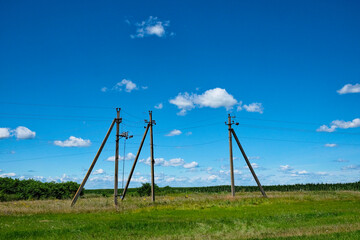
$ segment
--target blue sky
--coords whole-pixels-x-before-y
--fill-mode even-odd
[[[149,110],[153,110],[153,118],[157,124],[154,128],[156,183],[161,186],[204,186],[230,183],[227,127],[224,123],[230,112],[240,124],[234,128],[263,185],[280,184],[359,181],[360,168],[360,112],[357,106],[360,99],[360,4],[356,1],[151,1],[74,1],[2,1],[0,7],[0,177],[32,178],[44,181],[81,181],[116,114],[115,107],[121,107],[121,131],[129,131],[134,137],[126,142],[125,179],[128,174],[141,139]],[[109,188],[113,187],[115,136],[113,132],[85,188]],[[131,185],[135,187],[150,180],[148,137],[140,156]],[[237,147],[234,143],[235,185],[256,185]],[[120,155],[123,156],[124,140],[120,140]],[[123,170],[120,162],[120,177]]]

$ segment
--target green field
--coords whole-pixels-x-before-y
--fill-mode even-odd
[[[0,239],[157,239],[360,239],[360,191],[299,191],[297,192],[268,192],[269,199],[262,198],[260,193],[250,192],[237,193],[236,198],[231,198],[228,193],[210,193],[174,194],[158,197],[155,204],[151,203],[149,197],[129,197],[119,204],[117,210],[113,205],[113,198],[94,194],[87,194],[79,200],[75,207],[70,207],[70,200],[45,200],[0,202]]]

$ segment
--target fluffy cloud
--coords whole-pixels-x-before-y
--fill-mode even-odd
[[[206,91],[202,94],[199,95],[194,93],[189,94],[188,92],[183,93],[179,93],[174,99],[170,99],[169,103],[176,105],[180,111],[177,115],[185,115],[187,111],[188,111],[196,107],[200,108],[205,107],[215,108],[224,107],[229,111],[233,106],[237,104],[237,100],[224,89],[219,88],[215,88]]]
[[[248,112],[257,112],[261,114],[262,114],[264,109],[262,105],[262,103],[252,103],[248,105],[243,105],[242,107]],[[239,111],[239,106],[237,110]]]
[[[177,158],[171,159],[167,161],[163,158],[155,158],[155,165],[166,166],[164,167],[171,166],[175,166],[173,167],[180,166],[184,165],[185,161],[181,158]],[[150,156],[149,158],[140,160],[140,162],[142,162],[148,165],[151,165],[151,161]]]
[[[349,161],[344,159],[338,158],[340,159],[335,160],[335,162],[342,162],[340,163],[345,162],[349,162]]]
[[[261,103],[252,103],[248,105],[242,105],[241,101],[238,102],[235,98],[224,89],[220,88],[213,88],[215,89],[210,89],[201,94],[193,93],[180,93],[174,98],[169,100],[170,103],[176,105],[180,111],[176,114],[183,116],[189,111],[195,108],[201,108],[205,107],[216,108],[224,107],[227,111],[231,109],[237,105],[237,111],[244,109],[249,112],[256,112],[263,113],[263,107]]]
[[[106,172],[102,169],[98,169],[99,170],[95,170],[93,173],[94,175],[103,174]]]
[[[4,174],[0,174],[0,178],[13,177],[17,175],[14,173],[2,173]]]
[[[106,87],[102,87],[101,90],[103,92],[105,92],[109,89]]]
[[[338,93],[342,95],[342,94],[355,93],[360,93],[360,84],[358,83],[354,85],[350,84],[348,84],[344,85],[341,89],[337,90]]]
[[[213,182],[218,180],[222,180],[221,179],[219,176],[215,175],[211,175],[207,177],[207,180]]]
[[[251,163],[252,168],[255,169],[259,168],[260,166],[256,163]],[[247,166],[245,166],[245,168],[250,168]]]
[[[135,26],[137,27],[136,32],[136,34],[132,35],[129,36],[132,38],[143,38],[149,36],[165,37],[168,34],[167,29],[170,25],[170,21],[161,21],[156,17],[151,16],[145,21],[140,22],[142,23],[136,23]],[[170,33],[169,35],[174,35],[174,33]]]
[[[283,171],[290,171],[294,169],[288,165],[280,165],[280,170]]]
[[[155,166],[162,166],[166,167],[170,166],[175,167],[181,166],[188,169],[194,168],[198,166],[198,163],[193,161],[194,162],[189,163],[185,163],[184,159],[180,158],[175,158],[168,160],[168,161],[163,158],[155,158]],[[147,165],[151,165],[151,160],[149,156],[147,159],[142,159],[139,161]]]
[[[10,129],[8,128],[0,128],[0,139],[10,138],[9,137],[11,136],[10,131]]]
[[[21,126],[17,127],[14,131],[13,129],[14,132],[14,136],[15,135],[17,139],[28,139],[35,138],[36,133],[27,128],[23,126]]]
[[[323,146],[328,147],[332,148],[337,146],[337,144],[333,143],[328,143]]]
[[[120,91],[125,90],[125,92],[130,92],[134,90],[137,90],[138,88],[136,84],[130,80],[124,79],[123,80],[117,83],[112,89],[115,90]]]
[[[68,140],[62,141],[58,140],[54,141],[54,145],[56,145],[62,147],[89,147],[91,145],[91,141],[89,140],[85,140],[81,138],[77,138],[73,136],[70,136]]]
[[[130,160],[135,159],[136,156],[132,153],[131,152],[127,154],[125,158],[125,160]],[[115,156],[110,156],[112,157],[108,157],[105,161],[107,161],[114,162],[115,160]],[[119,160],[123,160],[124,158],[123,156],[119,156]]]
[[[193,162],[184,164],[183,167],[189,169],[194,168],[198,166],[198,163],[194,161]]]
[[[325,125],[320,126],[316,131],[321,132],[333,132],[338,128],[342,129],[355,128],[360,127],[360,118],[356,118],[351,121],[335,120],[331,122],[330,127]]]
[[[153,107],[156,109],[162,109],[163,107],[163,103],[160,103],[156,105]]]
[[[309,175],[310,173],[308,171],[304,170],[294,170],[291,166],[287,165],[280,165],[280,170],[285,173],[288,174],[290,174],[291,177],[295,177],[300,176]]]
[[[341,170],[355,170],[360,169],[360,165],[347,165],[349,166],[342,167]]]
[[[174,136],[182,134],[183,133],[179,130],[175,129],[171,131],[167,134],[164,136]]]

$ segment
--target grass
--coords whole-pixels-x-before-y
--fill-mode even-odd
[[[228,193],[210,194],[203,193],[193,194],[175,194],[158,197],[156,203],[151,203],[149,198],[137,197],[130,197],[119,203],[118,209],[113,206],[113,199],[90,194],[79,200],[75,207],[70,207],[70,200],[51,200],[4,202],[0,204],[0,239],[138,239],[287,239],[360,239],[360,192],[354,191],[332,191],[322,192],[268,192],[269,199],[262,198],[260,193],[237,193],[236,198],[231,198]]]

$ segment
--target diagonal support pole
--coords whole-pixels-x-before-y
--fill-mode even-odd
[[[249,161],[247,156],[234,130],[232,128],[231,131],[237,143],[248,166],[261,192],[263,196],[267,198],[267,196],[261,185],[261,184],[255,173],[255,172],[252,167],[252,166]]]
[[[84,186],[94,167],[96,163],[109,136],[115,123],[116,119],[114,119],[99,149],[88,171],[83,180],[72,201],[71,206],[74,206]]]
[[[150,126],[148,123],[145,131],[139,148],[136,156],[131,170],[125,187],[122,194],[121,199],[122,200],[124,200],[126,193],[132,177],[135,167],[141,151],[142,147],[148,131]]]

